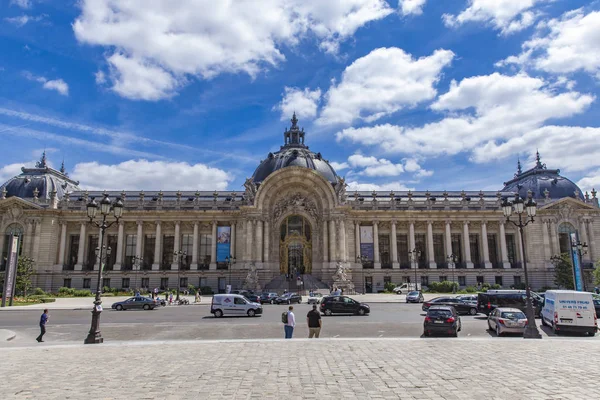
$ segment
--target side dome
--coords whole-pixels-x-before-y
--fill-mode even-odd
[[[576,184],[567,178],[560,176],[560,169],[547,169],[546,165],[541,163],[539,152],[536,152],[536,163],[534,167],[522,173],[520,161],[518,167],[517,172],[512,180],[504,183],[503,192],[512,192],[517,193],[523,198],[527,198],[529,191],[534,199],[543,199],[547,197],[551,199],[558,199],[568,197],[584,200],[583,192]]]
[[[37,197],[41,199],[50,199],[52,191],[56,191],[57,198],[61,199],[65,193],[80,190],[78,186],[79,182],[70,179],[64,168],[64,163],[59,171],[49,167],[46,162],[45,151],[40,160],[34,168],[21,168],[22,173],[10,179],[0,187],[0,192],[4,193],[6,197],[32,198]]]
[[[294,114],[291,120],[292,126],[284,132],[284,144],[277,153],[269,153],[266,159],[262,161],[253,174],[251,181],[257,185],[264,181],[269,175],[278,170],[290,166],[297,166],[315,170],[331,183],[335,185],[338,181],[338,177],[335,171],[328,161],[324,159],[320,153],[315,153],[309,150],[309,147],[304,144],[305,132],[297,126],[298,120]]]

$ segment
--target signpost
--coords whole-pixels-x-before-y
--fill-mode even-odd
[[[18,259],[18,254],[20,235],[12,235],[9,240],[9,245],[5,277],[4,287],[1,306],[5,307],[7,298],[9,298],[9,306],[12,306],[15,288]]]

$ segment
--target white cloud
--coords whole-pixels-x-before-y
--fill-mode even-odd
[[[100,85],[105,83],[106,81],[106,77],[104,72],[99,70],[94,75],[96,84]]]
[[[166,190],[225,190],[233,178],[226,172],[220,169],[207,166],[203,164],[196,164],[192,165],[182,162],[149,161],[142,159],[140,160],[131,160],[112,165],[100,164],[98,162],[80,163],[75,166],[71,176],[74,180],[80,180],[80,187],[95,190],[142,190],[150,188]]]
[[[44,19],[46,16],[45,14],[37,16],[33,16],[27,15],[23,15],[15,17],[8,17],[4,18],[5,21],[14,25],[18,27],[21,27],[25,25],[30,22],[38,22]]]
[[[346,162],[339,163],[337,162],[330,162],[330,165],[333,167],[335,171],[339,171],[350,168],[349,164]]]
[[[307,88],[303,90],[298,88],[289,87],[285,87],[282,101],[274,107],[274,110],[281,110],[281,120],[288,120],[295,111],[298,118],[302,120],[311,120],[316,117],[318,105],[321,95],[321,91],[318,87],[314,92]]]
[[[537,31],[533,38],[522,45],[523,51],[519,56],[512,56],[499,63],[499,65],[516,64],[528,66],[551,73],[562,74],[583,71],[594,75],[600,80],[600,11],[596,11],[585,14],[581,8],[563,14],[561,18],[553,19],[539,24]]]
[[[427,0],[400,0],[399,5],[400,11],[402,15],[412,15],[410,14],[418,15],[422,14],[422,10]]]
[[[30,0],[11,0],[10,3],[11,5],[15,5],[22,8],[27,9],[31,8],[32,6],[32,1]]]
[[[347,162],[341,163],[332,163],[335,169],[346,169],[350,168],[348,175],[355,175],[373,177],[388,177],[400,175],[406,171],[412,173],[417,178],[433,175],[433,171],[429,171],[422,169],[420,165],[413,159],[403,159],[401,163],[396,163],[384,158],[379,158],[372,156],[365,156],[361,154],[354,154],[348,157]],[[342,168],[337,168],[341,166]]]
[[[205,0],[183,0],[168,3],[143,0],[81,0],[81,14],[72,25],[78,42],[107,47],[107,60],[112,66],[109,77],[116,92],[126,98],[152,100],[171,97],[184,82],[186,77],[209,79],[223,73],[246,73],[253,77],[266,68],[283,62],[285,58],[281,50],[286,46],[296,46],[301,40],[315,39],[324,51],[336,52],[340,43],[352,36],[361,27],[369,22],[381,19],[393,12],[385,0],[249,0],[241,2]]]
[[[43,84],[42,86],[44,89],[57,91],[60,94],[64,96],[68,96],[69,92],[69,88],[67,83],[61,79],[49,80],[47,78],[40,76],[36,76],[26,71],[22,74],[26,79],[38,82]]]
[[[356,119],[362,119],[368,122],[374,121],[382,117],[393,113],[405,107],[412,107],[423,101],[432,99],[436,96],[437,92],[433,86],[437,82],[444,67],[450,64],[454,56],[453,51],[443,50],[437,50],[430,56],[415,59],[409,54],[398,48],[380,48],[372,51],[367,55],[354,61],[343,73],[340,83],[331,87],[325,96],[326,104],[317,122],[321,124],[350,124]]]
[[[547,120],[569,117],[584,112],[594,100],[593,96],[572,91],[558,92],[556,88],[549,88],[544,80],[521,74],[510,76],[495,73],[490,75],[466,78],[459,83],[453,81],[448,92],[440,96],[431,108],[446,115],[442,120],[426,124],[420,127],[405,127],[388,124],[359,128],[347,128],[336,134],[338,141],[347,140],[369,146],[376,146],[384,152],[397,154],[426,155],[454,154],[473,151],[485,145],[500,143],[521,137],[542,127]],[[474,152],[473,160],[477,162],[483,162],[487,160],[485,153]],[[575,157],[580,157],[577,153],[568,152]],[[588,147],[593,142],[587,141]]]
[[[349,196],[353,199],[351,191],[388,191],[386,190],[402,191],[415,190],[412,188],[406,187],[401,181],[383,183],[379,184],[373,183],[369,183],[354,181],[346,183],[348,184],[347,191]]]
[[[591,192],[594,188],[596,191],[600,191],[600,169],[589,172],[585,177],[581,179],[577,182],[577,186],[584,192]],[[598,194],[595,196],[600,197]]]
[[[27,161],[29,162],[9,164],[4,166],[0,168],[0,186],[7,182],[10,179],[16,176],[21,174],[21,167],[25,166],[26,167],[31,167],[35,166],[35,161]]]
[[[554,0],[469,0],[469,6],[457,15],[444,14],[443,19],[446,25],[450,27],[456,27],[469,22],[479,22],[488,23],[501,32],[501,34],[506,35],[522,30],[532,25],[539,14],[532,10],[535,6],[541,3],[553,1]]]

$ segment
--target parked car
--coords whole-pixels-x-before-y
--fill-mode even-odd
[[[428,310],[424,320],[424,336],[429,336],[432,334],[446,334],[457,337],[462,328],[461,320],[453,306],[440,306],[436,305],[430,307]]]
[[[261,304],[251,302],[244,296],[237,294],[216,294],[212,299],[210,312],[216,317],[221,317],[225,315],[240,316],[248,316],[253,317],[262,314],[263,310]]]
[[[419,290],[417,291],[423,290],[423,289],[420,283],[415,284],[411,283],[403,283],[403,284],[396,286],[392,291],[397,294],[410,293],[408,292]]]
[[[276,304],[289,304],[296,303],[300,304],[302,302],[302,298],[299,294],[290,292],[289,293],[285,293],[274,300],[275,305]]]
[[[320,311],[327,316],[334,314],[348,314],[365,315],[370,313],[370,306],[367,304],[358,302],[351,298],[346,296],[326,296],[321,299],[320,306]]]
[[[599,298],[595,298],[593,299],[596,315],[597,317],[600,316],[600,300]]]
[[[315,292],[309,295],[307,303],[310,304],[318,304],[321,300],[323,297],[323,295],[321,293]]]
[[[422,292],[418,291],[412,291],[407,294],[406,299],[406,303],[422,303],[424,302],[424,298]]]
[[[476,294],[471,294],[469,295],[460,295],[455,297],[458,299],[466,302],[473,303],[477,304],[478,295]]]
[[[572,332],[586,334],[594,336],[597,331],[597,317],[595,309],[595,304],[591,293],[571,290],[548,290],[545,294],[545,300],[541,314],[542,325],[547,326],[551,326],[554,334],[558,334],[562,332]]]
[[[276,292],[264,292],[266,293],[262,293],[260,297],[260,303],[263,304],[267,303],[272,304],[273,304],[278,295]]]
[[[246,296],[243,297],[245,297],[249,300],[254,303],[257,303],[262,304],[261,301],[261,297],[258,295],[254,294],[250,294]]]
[[[528,323],[526,315],[520,310],[516,308],[496,308],[488,315],[488,324],[489,330],[495,331],[497,336],[501,336],[505,333],[524,333]]]
[[[526,308],[526,290],[488,290],[487,292],[478,294],[477,307],[478,311],[487,315],[497,307],[508,308],[517,308],[524,312]],[[539,317],[543,302],[543,297],[534,292],[531,292],[532,299],[535,315]]]
[[[141,296],[135,296],[122,301],[113,303],[111,308],[120,311],[130,309],[136,309],[153,310],[161,305],[159,301],[149,298]]]
[[[438,297],[423,303],[422,310],[427,311],[431,306],[436,305],[442,305],[453,306],[456,312],[460,314],[465,314],[476,315],[478,312],[476,304],[463,301],[453,297]]]

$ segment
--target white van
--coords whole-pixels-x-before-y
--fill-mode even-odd
[[[243,296],[238,294],[218,294],[213,296],[211,304],[211,308],[210,312],[216,317],[221,317],[225,315],[238,316],[248,316],[253,317],[257,315],[261,315],[263,311],[261,304],[251,302]]]
[[[416,285],[416,289],[414,283],[404,283],[392,289],[394,290],[392,291],[397,294],[402,294],[417,290],[422,290],[420,282]]]
[[[562,332],[573,332],[586,333],[594,336],[597,330],[597,319],[592,294],[587,292],[582,292],[570,290],[550,290],[545,292],[545,299],[541,314],[542,324],[545,326],[551,326],[555,334]]]

